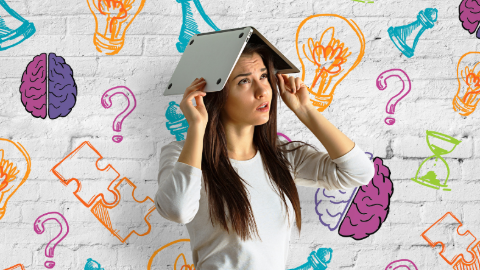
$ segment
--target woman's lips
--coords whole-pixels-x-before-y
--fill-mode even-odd
[[[269,110],[269,105],[268,102],[264,108],[258,108],[255,110],[262,112],[268,112]]]

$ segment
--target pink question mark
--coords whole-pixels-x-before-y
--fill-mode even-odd
[[[118,86],[112,88],[108,90],[102,95],[101,99],[101,103],[103,107],[107,109],[111,107],[112,105],[111,97],[117,94],[121,94],[126,97],[128,101],[128,105],[126,109],[121,112],[114,120],[113,125],[113,130],[117,132],[121,131],[122,124],[126,117],[135,109],[136,105],[136,99],[132,91],[128,88],[124,86]],[[114,142],[119,143],[123,140],[123,136],[119,135],[115,135],[111,138]]]
[[[376,83],[378,90],[386,90],[387,86],[386,80],[391,77],[394,76],[398,77],[402,82],[403,84],[402,90],[397,94],[390,99],[386,106],[386,112],[389,114],[394,114],[396,105],[402,99],[410,92],[411,88],[411,82],[407,74],[403,70],[399,69],[392,69],[386,71],[382,73],[377,77]],[[385,118],[385,123],[388,125],[392,125],[395,123],[395,119],[390,117]],[[408,90],[405,90],[405,82],[408,82]],[[391,105],[393,99],[395,102]]]
[[[62,241],[65,238],[69,231],[69,227],[67,222],[63,215],[57,212],[49,212],[40,216],[35,220],[34,225],[34,231],[38,234],[42,234],[45,230],[44,223],[49,220],[55,220],[60,226],[60,233],[48,243],[45,249],[45,257],[53,258],[54,254],[54,250],[58,243]],[[55,262],[51,261],[45,261],[45,267],[50,269],[55,266]],[[50,244],[55,243],[52,245]]]
[[[286,140],[287,138],[287,141],[291,142],[291,140],[285,135],[281,133],[277,132],[277,135],[279,135],[285,138]]]
[[[403,259],[401,260],[397,260],[390,263],[385,269],[386,270],[418,270],[415,264],[411,261],[407,259]]]

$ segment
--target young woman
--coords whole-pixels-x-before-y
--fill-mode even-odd
[[[301,224],[301,208],[296,185],[329,189],[345,189],[367,184],[375,174],[373,164],[360,148],[316,110],[311,103],[307,88],[300,78],[275,73],[272,55],[267,46],[248,43],[222,91],[207,93],[203,91],[206,81],[197,78],[185,91],[180,107],[189,124],[186,141],[173,141],[161,148],[159,186],[155,198],[155,204],[160,215],[169,220],[186,225],[190,239],[195,270],[236,269],[285,269],[292,225],[294,216],[300,234]],[[289,142],[277,136],[277,108],[278,94],[288,107],[325,147],[328,153],[318,151],[311,145],[297,141]],[[196,106],[191,102],[195,98]]]

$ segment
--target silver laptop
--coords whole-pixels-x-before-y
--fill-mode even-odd
[[[196,34],[190,40],[170,80],[164,93],[165,96],[172,95],[183,95],[187,87],[197,78],[203,77],[206,81],[205,92],[213,92],[222,90],[245,46],[249,42],[264,44],[271,49],[274,56],[275,68],[278,73],[298,73],[301,71],[294,65],[262,35],[251,25],[246,27]]]

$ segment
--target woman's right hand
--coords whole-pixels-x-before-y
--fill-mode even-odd
[[[203,102],[203,97],[207,94],[203,90],[207,82],[202,78],[196,78],[189,87],[187,87],[182,100],[179,105],[190,127],[191,126],[198,126],[204,129],[206,127],[208,120],[208,114],[206,110],[205,106]],[[196,101],[196,106],[194,106],[192,100],[194,97]]]

